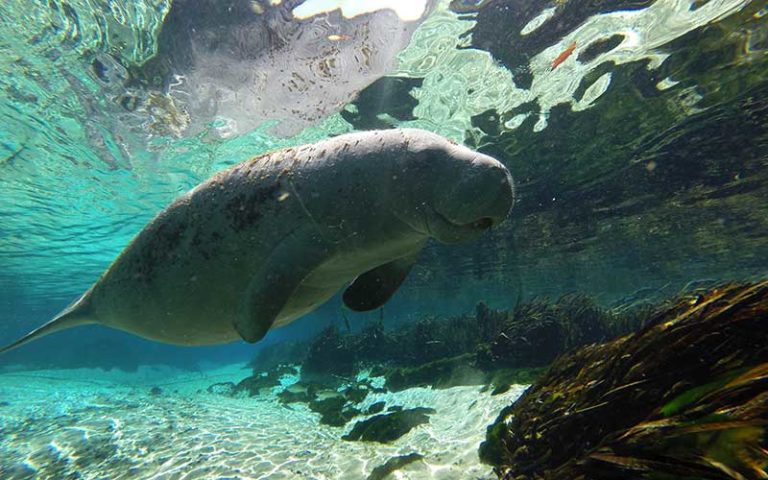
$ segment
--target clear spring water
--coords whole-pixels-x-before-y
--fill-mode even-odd
[[[417,127],[433,131],[501,159],[516,179],[519,200],[508,221],[476,242],[458,247],[430,243],[403,287],[386,308],[386,321],[395,324],[428,315],[450,315],[470,311],[478,300],[506,308],[525,298],[577,291],[591,295],[607,306],[639,296],[662,298],[699,284],[755,278],[765,274],[767,185],[768,38],[765,2],[742,0],[571,1],[427,0],[410,2],[221,0],[195,1],[10,1],[0,4],[0,338],[6,343],[52,317],[89,287],[143,226],[174,198],[224,168],[276,148],[314,142],[341,133],[378,128]],[[197,369],[251,359],[259,344],[185,349],[151,343],[120,333],[89,327],[58,334],[0,358],[7,370],[99,366],[86,354],[98,345],[118,345],[127,365],[156,364]],[[53,456],[33,456],[52,441],[43,427],[25,437],[14,420],[57,415],[75,408],[79,386],[52,380],[31,384],[44,400],[52,388],[62,398],[17,411],[25,390],[9,377],[0,381],[5,427],[13,426],[15,447],[4,452],[0,469],[14,468],[14,475],[62,478],[81,469],[85,478],[99,478],[95,460],[52,467],[58,460],[77,457],[77,446]],[[338,320],[341,301],[336,297],[313,314],[269,335],[263,344],[307,336]],[[158,460],[133,477],[181,478],[195,470],[185,461],[173,468]],[[279,460],[252,461],[245,476],[277,475]],[[109,378],[110,385],[151,385],[164,370],[137,379]],[[337,478],[345,469],[307,473],[308,478]],[[112,440],[101,457],[110,459],[122,445]],[[350,315],[354,329],[372,316]],[[225,470],[210,475],[238,476]]]

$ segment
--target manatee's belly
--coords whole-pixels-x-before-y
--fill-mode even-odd
[[[163,266],[165,270],[159,271],[150,280],[130,271],[113,271],[97,285],[93,300],[94,312],[101,323],[156,341],[182,345],[205,345],[226,343],[240,339],[233,325],[239,310],[250,276],[243,264],[228,265],[212,262],[181,262]]]
[[[337,254],[330,257],[320,265],[306,278],[297,286],[294,292],[274,322],[272,328],[284,326],[314,310],[330,299],[334,294],[354,280],[357,276],[373,266],[379,259],[375,257],[369,258],[354,256],[346,256]]]
[[[240,302],[237,295],[231,292],[225,292],[215,288],[198,294],[181,294],[177,292],[160,291],[152,298],[145,295],[138,295],[127,293],[121,301],[110,308],[102,308],[106,311],[98,316],[105,324],[152,340],[181,345],[205,345],[226,343],[240,339],[233,326]]]
[[[300,285],[285,306],[271,327],[276,328],[284,326],[311,312],[327,301],[342,287],[349,282],[339,282],[328,286],[318,288]]]
[[[148,285],[132,285],[128,288],[114,289],[121,292],[118,296],[110,295],[103,297],[98,304],[99,316],[102,323],[152,340],[181,345],[203,345],[227,343],[241,339],[233,325],[240,314],[249,276],[239,275],[233,271],[228,275],[217,275],[192,272],[185,278],[170,279],[164,283]],[[350,272],[334,276],[334,281],[327,280],[320,285],[306,284],[299,285],[274,322],[272,328],[284,326],[312,311],[332,297],[339,289],[349,283],[358,274]]]
[[[358,276],[378,266],[389,262],[418,250],[422,247],[423,240],[386,244],[381,249],[354,253],[340,252],[330,257],[313,271],[298,287],[274,323],[273,327],[284,326],[317,308],[328,300],[336,293],[347,286]]]
[[[94,288],[93,299],[94,312],[99,322],[152,340],[181,345],[205,345],[227,343],[241,338],[233,326],[244,310],[245,294],[252,279],[263,263],[264,253],[269,248],[255,249],[249,246],[249,242],[241,240],[233,243],[231,248],[221,248],[221,254],[207,258],[194,252],[158,264],[149,273],[139,260],[143,255],[129,254],[121,256]],[[285,285],[295,291],[271,324],[271,328],[283,326],[314,310],[365,271],[405,255],[420,247],[421,243],[410,241],[400,242],[389,242],[380,247],[356,252],[335,252],[322,262],[298,285]]]

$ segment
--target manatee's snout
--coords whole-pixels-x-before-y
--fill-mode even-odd
[[[515,196],[513,180],[509,171],[504,165],[492,157],[466,149],[465,158],[461,158],[452,183],[438,188],[439,193],[434,206],[437,220],[430,222],[431,231],[437,239],[447,243],[455,243],[473,239],[486,230],[501,224],[507,217],[514,203]]]
[[[487,229],[498,225],[506,219],[514,203],[514,184],[510,173],[504,165],[490,156],[479,154],[472,162],[474,166],[466,182],[460,182],[458,195],[466,194],[466,198],[475,198],[471,204],[475,205],[478,210],[474,211],[471,207],[466,209],[467,218],[456,217],[455,221],[460,224],[463,220],[467,223],[471,223],[482,229]],[[479,215],[483,215],[474,221],[470,219]]]

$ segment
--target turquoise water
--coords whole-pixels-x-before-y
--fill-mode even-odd
[[[274,149],[306,144],[353,131],[405,127],[426,129],[499,159],[516,179],[517,202],[508,220],[473,243],[456,246],[430,242],[400,290],[381,312],[346,313],[338,296],[306,317],[268,334],[262,343],[193,348],[167,346],[94,326],[60,333],[0,357],[5,372],[56,368],[63,379],[61,409],[77,399],[78,384],[66,383],[85,374],[63,369],[119,366],[139,376],[99,379],[111,385],[132,385],[144,394],[160,379],[250,361],[263,346],[311,337],[329,325],[344,327],[342,312],[354,332],[381,318],[387,328],[396,329],[427,317],[447,317],[473,311],[478,301],[506,310],[531,298],[576,292],[588,295],[605,307],[640,300],[657,301],[701,285],[765,277],[768,251],[768,118],[768,36],[766,4],[757,0],[539,1],[488,0],[478,1],[350,2],[282,0],[76,1],[17,1],[0,4],[0,329],[0,344],[8,343],[53,317],[90,287],[143,227],[174,199],[221,170]],[[24,393],[10,376],[0,380],[0,394],[11,406],[0,412],[17,445],[49,442],[44,431],[25,439],[18,422],[34,424],[30,411],[15,409]],[[30,469],[12,470],[21,478],[63,478],[80,468],[85,478],[99,478],[93,465],[50,470],[51,458],[23,460],[30,452],[20,448],[0,456],[0,473],[27,460]],[[185,478],[186,462],[171,474],[160,461],[122,478]],[[242,478],[268,476],[280,462],[270,458],[268,468],[252,463]],[[195,388],[169,400],[167,410],[216,380],[205,376]],[[482,424],[501,404],[484,398],[484,414],[473,419]],[[343,478],[344,468],[305,474],[309,478]],[[33,408],[42,423],[57,415],[42,402]],[[42,399],[59,383],[32,383]],[[385,456],[355,469],[363,479]],[[157,364],[174,370],[139,375]],[[208,478],[238,477],[224,468]],[[125,404],[115,404],[113,416],[125,415]],[[91,406],[101,390],[80,400]],[[231,373],[234,383],[248,375]]]

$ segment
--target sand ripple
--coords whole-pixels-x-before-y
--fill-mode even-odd
[[[522,387],[494,397],[474,387],[460,387],[444,390],[417,388],[395,393],[369,395],[360,406],[365,407],[380,400],[410,408],[422,406],[436,409],[428,425],[423,425],[389,445],[342,441],[340,437],[351,429],[354,421],[341,428],[319,425],[319,416],[301,404],[280,405],[272,395],[264,398],[230,398],[207,393],[205,387],[223,379],[238,381],[250,372],[235,365],[203,374],[144,369],[135,374],[77,371],[19,372],[0,374],[0,400],[9,404],[0,407],[0,478],[7,479],[320,479],[365,479],[373,469],[395,456],[417,452],[425,457],[389,477],[401,479],[444,479],[493,478],[489,468],[479,463],[476,451],[488,425],[502,408],[522,393]],[[162,395],[150,395],[152,385],[162,385]]]

